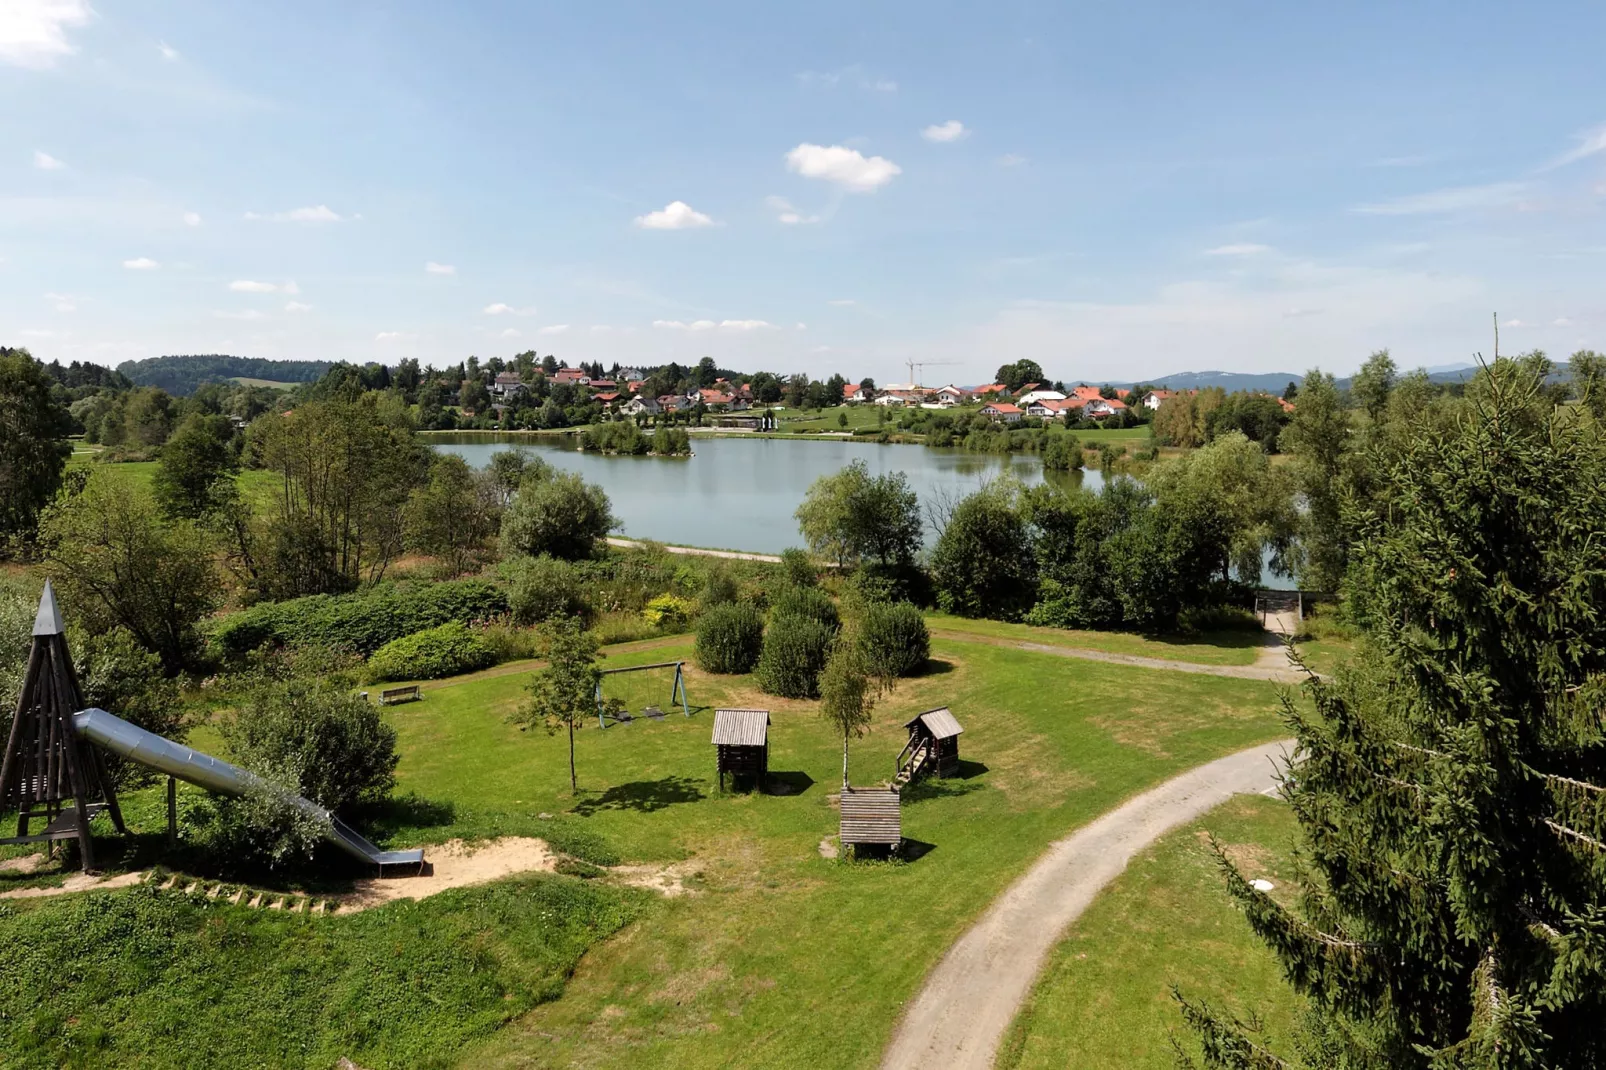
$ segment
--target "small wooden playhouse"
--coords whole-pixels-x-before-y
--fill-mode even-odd
[[[721,790],[724,790],[726,774],[731,774],[733,783],[745,780],[763,791],[768,769],[768,749],[767,732],[770,722],[769,711],[754,709],[716,709],[713,724],[712,743],[716,749],[716,761]]]
[[[959,737],[963,729],[948,707],[940,707],[920,714],[904,724],[910,738],[898,758],[895,783],[901,785],[924,773],[933,772],[941,778],[959,771]]]

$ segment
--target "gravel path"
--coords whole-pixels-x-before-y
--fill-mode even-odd
[[[920,993],[908,1006],[881,1063],[883,1070],[984,1070],[992,1064],[999,1041],[1031,989],[1048,954],[1066,929],[1134,856],[1166,832],[1196,818],[1235,794],[1267,791],[1293,740],[1255,747],[1198,767],[1138,796],[1055,844],[989,907],[986,913],[959,939],[929,975]]]
[[[1247,666],[1217,665],[1108,652],[1084,648],[1001,638],[936,628],[930,633],[935,637],[964,642],[982,643],[1062,657],[1154,669],[1292,684],[1301,682],[1305,677],[1289,664],[1279,642],[1273,640],[1258,649],[1256,664]]]

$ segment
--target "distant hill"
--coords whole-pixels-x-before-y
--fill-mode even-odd
[[[1281,395],[1289,382],[1301,383],[1303,379],[1301,375],[1289,373],[1241,373],[1222,371],[1200,371],[1196,372],[1183,372],[1154,377],[1143,381],[1174,390],[1203,389],[1209,387],[1221,387],[1229,392],[1240,391],[1258,391]]]
[[[277,360],[220,355],[172,355],[125,362],[116,369],[136,385],[158,387],[174,395],[188,395],[204,383],[228,381],[232,379],[268,380],[277,383],[299,383],[316,381],[332,366],[328,361]]]

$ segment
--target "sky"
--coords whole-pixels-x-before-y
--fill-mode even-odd
[[[107,363],[175,353],[442,364],[532,350],[564,359],[643,365],[711,356],[727,368],[901,380],[981,382],[1006,361],[1034,358],[1053,378],[1127,381],[1187,370],[1352,372],[1374,349],[1390,348],[1401,367],[1455,365],[1492,352],[1498,316],[1501,352],[1606,348],[1606,4],[1121,2],[587,3],[154,0],[0,0],[0,344],[25,345],[39,358]]]

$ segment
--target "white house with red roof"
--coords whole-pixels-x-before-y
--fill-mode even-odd
[[[1019,422],[1024,414],[1023,410],[1013,404],[1005,402],[990,402],[982,407],[980,411],[982,415],[1010,424]]]

